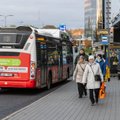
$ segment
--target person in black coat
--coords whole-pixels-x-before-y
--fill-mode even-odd
[[[82,47],[82,49],[80,49],[79,55],[76,56],[75,61],[75,67],[77,65],[79,57],[82,56],[85,58],[85,61],[88,61],[88,57],[85,53],[85,51]]]
[[[110,58],[110,69],[111,73],[115,74],[116,72],[117,74],[117,71],[118,59],[115,53],[113,52],[111,57]]]

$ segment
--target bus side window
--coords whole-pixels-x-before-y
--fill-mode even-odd
[[[46,44],[48,44],[48,65],[58,65],[59,63],[59,51],[57,42],[56,45],[53,41],[53,43],[50,42]],[[56,40],[54,39],[50,41]]]
[[[66,56],[67,60],[68,65],[69,64],[73,62],[72,47],[72,45],[68,43],[67,46],[67,58]]]
[[[59,59],[58,54],[55,54],[54,57],[54,65],[58,65],[59,61]]]
[[[63,60],[63,64],[67,64],[67,47],[65,43],[64,42],[62,48]]]
[[[54,64],[54,60],[52,55],[49,53],[48,54],[48,65],[53,65]]]
[[[37,60],[37,67],[40,67],[40,64],[41,54],[40,50],[41,51],[40,45],[40,41],[36,40],[36,48]]]

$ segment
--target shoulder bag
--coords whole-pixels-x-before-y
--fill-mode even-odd
[[[101,83],[101,76],[99,75],[94,75],[93,69],[92,69],[91,65],[90,65],[92,72],[95,78],[95,81],[100,81]]]

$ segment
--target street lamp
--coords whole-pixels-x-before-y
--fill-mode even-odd
[[[4,23],[5,21],[4,25],[6,28],[7,17],[13,16],[15,15],[0,15],[1,16],[5,17],[4,18]]]

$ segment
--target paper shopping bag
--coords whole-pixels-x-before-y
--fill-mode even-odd
[[[99,99],[104,99],[106,97],[105,86],[104,82],[103,82],[100,88],[99,93]]]

